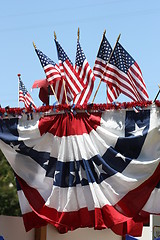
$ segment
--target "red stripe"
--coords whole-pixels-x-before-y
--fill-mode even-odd
[[[30,231],[33,228],[39,228],[48,224],[48,222],[56,227],[59,232],[61,233],[65,233],[69,231],[70,230],[74,230],[77,228],[81,228],[88,227],[93,228],[96,230],[100,230],[108,228],[103,222],[104,221],[99,219],[98,223],[96,216],[102,215],[102,213],[101,209],[96,209],[95,213],[92,211],[89,212],[89,214],[87,209],[83,209],[79,211],[79,214],[76,213],[74,217],[73,214],[65,214],[61,215],[61,219],[65,219],[66,221],[69,217],[69,226],[65,224],[62,224],[58,222],[48,220],[48,221],[44,220],[42,217],[38,216],[35,212],[31,212],[23,214],[23,218],[24,224],[26,231]],[[116,224],[110,227],[114,233],[115,233],[122,236],[126,234],[129,234],[136,237],[137,236],[141,236],[142,232],[143,224],[142,222],[137,222],[137,223],[132,219],[126,219],[126,221]],[[49,212],[49,215],[53,214],[53,212],[50,212],[50,208],[45,211]],[[73,223],[76,223],[74,227]],[[56,215],[59,216],[58,212]],[[50,216],[53,218],[54,214],[53,216]]]
[[[160,164],[159,164],[152,176],[135,189],[131,191],[122,198],[115,206],[118,210],[124,213],[125,215],[130,216],[136,216],[141,210],[147,201],[151,193],[157,184],[160,180]]]
[[[25,228],[25,229],[27,232],[31,230],[33,228],[39,228],[48,224],[48,222],[44,220],[44,219],[40,217],[34,212],[28,212],[30,213],[26,213],[21,216],[23,216],[23,220]]]
[[[43,118],[40,119],[39,124],[39,128],[41,135],[42,135],[47,132],[51,133],[56,136],[63,137],[61,136],[80,135],[87,133],[89,134],[92,130],[98,128],[96,127],[100,126],[101,117],[101,113],[99,113],[92,115],[88,116],[88,114],[86,113],[77,114],[75,117],[72,113],[69,114],[65,114],[61,115],[51,116]]]

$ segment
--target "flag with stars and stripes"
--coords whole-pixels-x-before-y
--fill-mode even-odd
[[[128,234],[136,237],[141,235],[143,225],[143,221],[147,220],[150,213],[155,214],[160,214],[160,206],[159,202],[160,194],[160,136],[159,132],[160,124],[160,108],[151,105],[143,109],[137,113],[131,109],[112,110],[93,112],[90,115],[85,112],[77,112],[76,116],[72,112],[69,114],[58,114],[42,117],[41,113],[33,113],[33,119],[27,121],[27,116],[24,114],[22,118],[11,117],[0,119],[0,147],[16,175],[19,201],[26,230],[28,231],[35,227],[40,227],[48,223],[53,225],[62,233],[84,227],[92,227],[99,230],[106,228],[111,228],[116,234],[123,235]]]
[[[105,35],[104,34],[99,48],[99,49],[95,62],[93,69],[93,72],[95,76],[103,80],[103,78],[102,77],[105,71],[107,66],[106,65],[109,59],[112,52],[112,48]],[[107,87],[107,102],[110,103],[116,100],[120,94],[121,93],[119,89],[115,86],[111,85],[113,84],[108,84]]]
[[[26,108],[31,108],[29,107],[34,108],[36,109],[36,105],[35,105],[33,100],[31,96],[27,90],[21,79],[19,77],[19,102],[24,102],[24,104]]]
[[[73,98],[74,98],[85,88],[85,84],[81,80],[79,76],[74,68],[72,63],[71,61],[61,46],[57,40],[55,40],[58,55],[60,70],[61,70],[61,74],[65,81],[66,81],[71,93],[72,97]]]
[[[115,87],[122,93],[130,98],[134,101],[145,101],[149,100],[148,98],[148,94],[146,88],[141,71],[137,63],[122,46],[119,42],[116,45],[116,46],[109,62],[103,73],[102,79],[104,82],[105,80],[108,85],[111,84]]]
[[[81,105],[87,104],[92,93],[94,85],[95,77],[93,74],[93,73],[86,58],[78,40],[77,43],[77,47],[76,58],[75,67],[76,71],[79,75],[86,87],[83,89],[81,93],[76,96],[74,100],[73,99],[74,104]]]
[[[66,101],[65,93],[64,89],[63,80],[62,78],[60,69],[58,65],[41,51],[40,50],[36,48],[35,50],[37,54],[43,68],[46,76],[46,78],[49,84],[52,85],[59,103],[62,104],[64,104]],[[66,92],[68,97],[68,101],[71,101],[71,95],[69,90],[67,86],[66,87]]]
[[[51,84],[52,84],[56,81],[61,81],[61,75],[59,67],[56,63],[44,54],[43,52],[36,48],[35,50],[37,54],[43,68],[45,72],[47,81]]]

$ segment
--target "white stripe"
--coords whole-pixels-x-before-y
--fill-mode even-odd
[[[152,192],[147,202],[143,208],[142,210],[143,210],[150,213],[155,214],[160,214],[160,202],[159,204],[160,196],[160,190],[159,188],[155,188]]]
[[[22,190],[18,190],[20,191],[17,191],[19,201],[20,207],[22,214],[28,213],[33,211],[32,210],[32,209],[29,203]]]

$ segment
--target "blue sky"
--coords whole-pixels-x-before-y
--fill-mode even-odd
[[[94,63],[104,30],[106,29],[106,36],[112,46],[113,47],[120,32],[121,34],[120,42],[123,46],[139,64],[146,84],[150,100],[154,100],[158,90],[158,84],[160,84],[160,59],[159,61],[160,50],[159,46],[160,36],[159,26],[160,22],[160,0],[150,0],[84,0],[78,1],[72,0],[50,1],[33,1],[7,0],[1,1],[0,14],[0,40],[1,54],[0,61],[1,71],[0,104],[4,107],[8,105],[12,107],[18,107],[18,79],[17,74],[21,73],[21,78],[27,89],[31,94],[37,106],[41,106],[42,102],[39,100],[38,95],[39,89],[34,89],[31,93],[31,88],[35,80],[46,78],[38,58],[34,50],[32,43],[34,41],[37,47],[53,60],[58,63],[57,54],[54,41],[54,30],[57,35],[57,39],[68,55],[74,64],[75,60],[77,35],[78,26],[80,29],[80,43],[90,65],[93,68]],[[106,102],[106,88],[104,83],[102,83],[94,103]],[[118,101],[129,101],[131,100],[121,95]],[[100,79],[96,79],[94,91],[95,92]],[[52,97],[51,104],[55,101]],[[23,108],[23,102],[19,104]]]

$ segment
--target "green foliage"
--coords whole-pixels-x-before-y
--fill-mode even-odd
[[[7,161],[2,152],[0,150],[0,215],[17,216],[21,215],[20,210],[19,203],[17,193],[16,184],[13,171]]]

